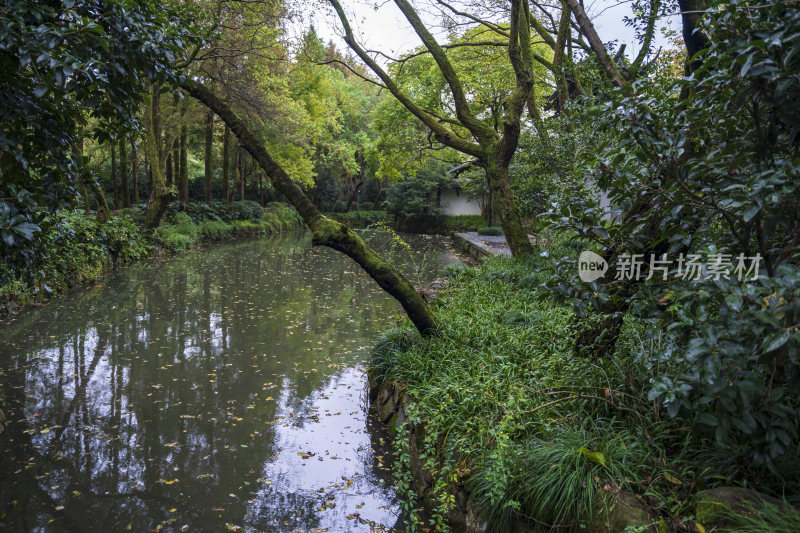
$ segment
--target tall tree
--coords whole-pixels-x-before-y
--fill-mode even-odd
[[[445,120],[416,101],[399,87],[395,80],[356,40],[348,19],[339,0],[329,0],[344,29],[344,40],[353,51],[379,78],[392,95],[431,130],[433,138],[440,143],[474,158],[484,170],[499,218],[512,254],[527,255],[534,251],[523,225],[509,182],[509,167],[518,143],[521,129],[521,118],[534,84],[533,61],[530,36],[531,15],[526,0],[512,0],[507,35],[507,55],[514,72],[516,85],[507,98],[499,132],[491,123],[481,119],[472,109],[461,79],[443,47],[432,35],[410,3],[405,0],[395,0],[396,5],[422,42],[427,52],[431,55],[447,84],[456,116]],[[472,139],[466,138],[461,132],[468,132]]]
[[[145,149],[150,171],[150,197],[144,220],[143,227],[151,229],[158,226],[164,213],[175,196],[174,187],[167,183],[167,170],[171,168],[170,159],[165,155],[172,152],[172,140],[162,143],[161,110],[161,97],[160,84],[156,82],[151,84],[150,97],[150,104],[144,107],[143,122],[145,134]],[[164,143],[169,149],[165,150]]]

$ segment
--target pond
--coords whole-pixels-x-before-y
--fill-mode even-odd
[[[368,411],[368,392],[363,366],[371,340],[403,314],[401,308],[347,257],[329,249],[311,247],[308,234],[292,235],[214,246],[160,262],[135,264],[95,287],[68,295],[0,322],[0,379],[9,424],[0,438],[0,529],[19,531],[381,531],[399,527],[401,521],[392,482],[390,439]],[[424,272],[427,282],[444,264],[458,261],[446,238],[413,236],[413,249],[431,252],[406,261],[406,273]]]

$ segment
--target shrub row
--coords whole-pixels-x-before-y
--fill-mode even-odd
[[[182,252],[202,241],[208,242],[238,237],[263,235],[299,228],[302,223],[298,213],[286,204],[274,203],[262,208],[256,201],[228,202],[190,203],[186,212],[179,212],[174,203],[164,216],[165,223],[150,234],[140,230],[144,214],[144,205],[122,210],[103,224],[98,223],[94,215],[80,210],[61,210],[47,216],[41,224],[42,231],[36,234],[37,251],[29,256],[25,274],[14,271],[5,263],[0,264],[0,313],[11,310],[53,294],[100,279],[110,266],[149,257],[156,246],[173,253]]]

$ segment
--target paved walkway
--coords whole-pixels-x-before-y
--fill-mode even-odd
[[[478,250],[487,256],[496,255],[503,255],[510,256],[511,252],[504,236],[494,236],[480,235],[476,232],[459,232],[453,234],[457,239],[461,239],[470,245],[474,249]],[[532,244],[535,244],[535,238],[529,234],[529,238]]]

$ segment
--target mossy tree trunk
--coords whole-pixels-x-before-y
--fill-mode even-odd
[[[238,139],[239,143],[270,178],[274,186],[297,210],[313,234],[312,240],[313,244],[326,246],[339,251],[350,257],[364,269],[377,284],[400,303],[419,332],[423,335],[433,335],[438,327],[436,317],[419,292],[389,263],[373,250],[353,231],[345,225],[324,217],[300,188],[266,150],[263,143],[259,140],[222,100],[218,98],[209,90],[195,81],[188,79],[183,82],[183,88],[191,95],[215,112],[226,124]]]
[[[158,83],[152,83],[151,104],[145,108],[144,117],[145,143],[144,143],[146,155],[150,165],[151,184],[150,201],[146,211],[143,226],[147,230],[158,226],[167,208],[174,198],[174,188],[167,185],[166,172],[168,164],[164,155],[164,150],[161,140],[161,130],[160,91]]]

